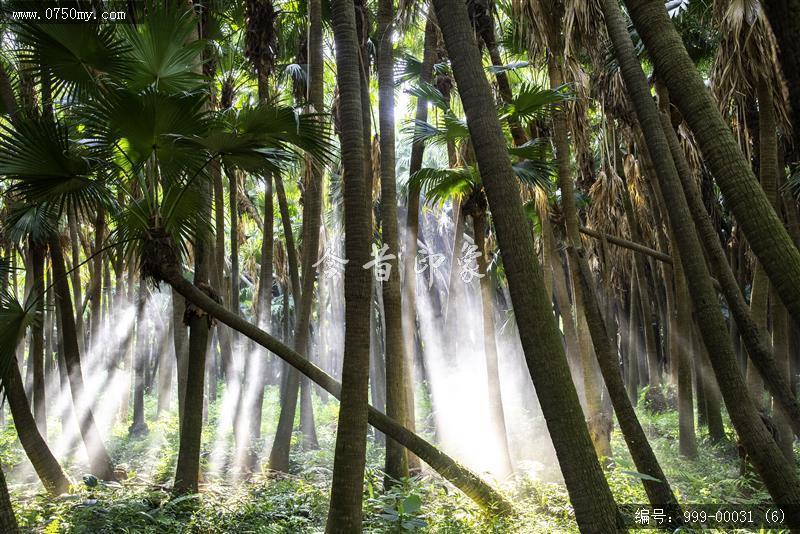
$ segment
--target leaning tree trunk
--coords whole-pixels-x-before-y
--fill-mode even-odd
[[[579,527],[587,531],[610,532],[618,528],[617,508],[595,453],[572,381],[549,297],[545,294],[544,283],[535,254],[532,237],[509,159],[505,140],[469,20],[465,5],[457,0],[434,0],[434,5],[449,54],[467,118],[470,132],[496,230],[521,340],[528,366],[572,502]]]
[[[688,54],[680,36],[668,15],[663,3],[651,0],[625,0],[633,23],[646,48],[656,70],[668,88],[673,101],[691,128],[702,154],[723,194],[726,204],[731,210],[759,261],[795,321],[800,321],[800,250],[795,246],[754,174],[749,162],[745,158],[730,129],[722,117],[700,74]]]
[[[657,480],[641,480],[651,503],[654,507],[664,505],[677,517],[681,518],[680,507],[641,426],[625,389],[624,381],[617,360],[617,348],[603,318],[597,298],[588,298],[585,306],[587,323],[591,333],[599,365],[616,415],[625,440],[638,472],[647,474]],[[590,294],[594,295],[594,285],[590,269],[583,250],[570,247],[569,254],[577,269],[579,288],[577,292],[583,297]]]
[[[288,346],[244,319],[235,315],[183,277],[174,247],[168,243],[165,252],[163,242],[155,240],[150,245],[163,250],[154,255],[167,259],[159,264],[151,273],[168,284],[195,306],[205,311],[212,317],[245,335],[282,359],[336,398],[342,399],[343,385]],[[430,465],[434,470],[473,500],[481,508],[491,513],[507,514],[512,512],[512,504],[478,476],[417,435],[373,407],[368,406],[369,423],[392,439],[397,440],[411,452]]]
[[[56,304],[61,317],[63,348],[73,405],[93,474],[104,480],[115,480],[113,463],[104,445],[91,408],[92,395],[85,390],[71,297],[63,253],[59,234],[53,233],[49,239],[49,247],[52,261],[54,285],[56,293]]]
[[[1,467],[0,470],[0,532],[7,534],[15,534],[19,532],[18,526],[13,509],[4,474]]]
[[[400,281],[397,212],[397,198],[395,168],[395,110],[394,54],[392,37],[394,12],[393,0],[379,0],[377,34],[379,38],[378,62],[379,113],[381,207],[380,212],[382,241],[388,247],[387,254],[393,255],[394,259],[388,261],[391,276],[382,283],[383,298],[386,380],[386,412],[388,416],[407,425],[412,414],[407,413],[406,387],[411,376],[410,369],[405,368],[409,359],[406,355],[407,348],[404,343]],[[405,449],[391,439],[386,445],[385,461],[386,487],[408,476],[408,459]],[[416,257],[412,256],[405,261],[413,263]],[[405,326],[411,329],[413,324]]]
[[[694,224],[707,253],[711,269],[717,279],[750,358],[758,369],[767,388],[778,402],[786,415],[796,435],[800,435],[800,406],[788,381],[776,362],[765,330],[758,325],[752,316],[714,228],[704,205],[700,191],[689,166],[676,134],[667,115],[661,115],[661,123],[669,144],[672,158],[676,165],[678,173]],[[722,433],[715,414],[714,431],[715,438],[722,437]],[[712,381],[714,377],[707,377],[707,381]]]
[[[800,503],[800,484],[793,468],[785,458],[764,424],[740,373],[698,237],[693,226],[679,176],[671,156],[667,139],[649,89],[648,83],[636,54],[619,6],[615,0],[604,0],[602,5],[606,23],[629,95],[646,140],[647,146],[666,205],[670,206],[669,220],[680,251],[681,260],[697,315],[703,318],[699,325],[706,347],[712,347],[709,356],[731,418],[743,444],[776,504],[794,506]]]
[[[333,0],[332,5],[332,18],[336,54],[337,80],[340,92],[339,113],[342,164],[346,178],[344,182],[345,252],[349,261],[345,268],[345,344],[342,371],[342,383],[330,507],[326,528],[327,533],[356,532],[361,530],[363,482],[365,464],[368,409],[369,354],[369,315],[371,292],[371,271],[362,267],[369,262],[369,247],[371,228],[370,198],[371,192],[366,186],[364,160],[361,74],[359,66],[359,51],[355,19],[355,9],[352,0]]]
[[[592,439],[598,456],[608,458],[612,456],[609,433],[605,431],[602,411],[600,386],[598,382],[595,362],[592,356],[592,340],[586,331],[587,321],[584,308],[590,304],[585,301],[597,296],[593,288],[589,294],[585,294],[575,288],[579,286],[579,266],[574,263],[574,258],[568,257],[569,272],[573,290],[574,319],[578,337],[580,367],[582,372],[585,400],[585,414]],[[564,217],[567,243],[574,248],[581,248],[580,223],[575,203],[575,197],[570,158],[570,150],[566,117],[564,110],[554,110],[553,115],[553,138],[558,170],[558,183],[561,194],[561,206]],[[562,66],[557,58],[551,56],[548,60],[548,72],[551,89],[555,90],[563,84]],[[561,308],[562,315],[569,311]]]
[[[7,367],[3,381],[3,392],[6,396],[20,442],[28,458],[47,492],[54,496],[60,495],[68,490],[70,483],[37,427],[29,406],[18,367],[13,360]]]

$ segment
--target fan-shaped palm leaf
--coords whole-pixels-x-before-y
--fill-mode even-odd
[[[198,90],[206,82],[199,71],[199,58],[205,44],[204,40],[196,39],[197,21],[194,10],[177,7],[159,8],[147,14],[147,24],[124,26],[122,31],[130,48],[130,55],[133,67],[127,77],[129,88],[138,91],[150,88],[169,93]]]
[[[107,203],[111,200],[102,179],[98,178],[106,167],[103,161],[93,156],[89,145],[71,140],[66,122],[37,117],[21,117],[13,123],[0,126],[0,179],[12,181],[10,192],[27,203],[34,204],[47,201],[52,204],[60,211],[66,208],[80,211],[90,211],[100,203]]]
[[[512,118],[518,121],[523,122],[539,119],[546,116],[552,111],[553,107],[570,99],[571,98],[567,85],[554,89],[547,89],[528,83],[521,87],[511,103],[504,107],[503,112],[503,118]]]
[[[29,21],[13,25],[20,46],[18,53],[22,69],[34,70],[37,75],[42,66],[50,70],[54,94],[64,93],[69,97],[76,97],[94,91],[109,81],[122,79],[128,74],[133,66],[129,53],[131,47],[119,36],[114,25],[102,25],[36,24]]]

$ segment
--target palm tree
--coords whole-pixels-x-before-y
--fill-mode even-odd
[[[388,417],[406,423],[413,417],[413,412],[407,413],[406,389],[411,378],[411,369],[407,369],[406,364],[409,359],[406,353],[407,347],[404,342],[399,264],[397,260],[399,253],[397,214],[397,198],[395,168],[395,112],[394,47],[392,39],[394,12],[393,0],[380,0],[378,7],[378,63],[381,207],[381,236],[384,244],[388,246],[387,253],[395,257],[388,262],[394,275],[382,284],[385,328],[386,404]],[[405,450],[393,440],[386,443],[386,486],[408,476],[408,458]]]
[[[363,480],[366,457],[366,446],[370,343],[369,332],[369,314],[371,295],[371,271],[362,267],[369,262],[369,239],[371,227],[370,198],[371,188],[367,188],[365,179],[362,101],[362,86],[354,3],[350,0],[337,0],[332,3],[332,15],[337,65],[337,79],[340,95],[338,110],[341,144],[341,158],[344,171],[345,251],[348,261],[345,272],[345,344],[342,374],[342,387],[335,453],[330,509],[326,526],[326,533],[355,532],[361,529]]]
[[[593,531],[614,531],[617,527],[616,506],[594,451],[587,427],[582,418],[578,397],[570,378],[568,366],[534,251],[533,243],[519,193],[513,185],[513,173],[500,123],[495,111],[489,85],[485,77],[465,6],[454,0],[434,0],[434,4],[462,98],[477,159],[496,229],[502,257],[508,277],[510,291],[525,356],[575,510],[579,527]]]
[[[631,18],[662,80],[669,90],[672,99],[692,130],[702,153],[726,200],[743,231],[751,247],[792,317],[800,321],[800,251],[794,245],[723,119],[663,5],[646,0],[625,0]]]
[[[665,202],[670,207],[668,214],[673,233],[678,240],[681,261],[685,272],[695,312],[703,318],[699,325],[719,385],[733,423],[756,468],[776,503],[796,503],[800,497],[800,485],[796,476],[765,426],[753,401],[749,396],[735,358],[697,235],[690,221],[689,210],[675,165],[669,151],[669,146],[643,71],[637,58],[619,6],[615,0],[604,0],[602,5],[605,20],[625,82],[627,91],[641,125],[647,146]]]

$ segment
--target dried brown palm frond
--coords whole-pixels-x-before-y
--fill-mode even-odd
[[[625,181],[610,167],[608,172],[604,170],[599,172],[594,183],[589,191],[591,201],[587,214],[587,226],[603,234],[619,236],[629,234],[622,198]],[[610,269],[613,265],[612,277],[627,276],[627,270],[630,264],[630,251],[620,247],[609,246],[602,241],[593,238],[585,241],[589,249],[598,260],[604,262]]]
[[[624,160],[624,169],[628,190],[631,200],[644,242],[643,244],[650,246],[655,240],[654,224],[645,181],[639,160],[631,154],[627,154]]]
[[[780,126],[783,131],[790,131],[788,115],[788,101],[777,57],[777,44],[759,0],[717,0],[715,4],[714,17],[722,37],[710,73],[711,88],[722,111],[730,109],[731,102],[741,104],[741,95],[754,95],[757,84],[762,81],[766,82],[773,92],[773,101]]]
[[[636,118],[628,100],[619,66],[613,58],[604,56],[600,61],[594,63],[589,86],[591,90],[590,96],[601,103],[606,114],[613,117],[627,125],[631,125]],[[597,47],[609,51],[611,43],[604,39],[602,46]]]
[[[564,21],[565,53],[567,57],[573,56],[579,50],[586,51],[594,62],[596,56],[606,49],[597,46],[597,37],[605,34],[605,25],[599,0],[563,0],[564,6]]]
[[[282,287],[287,287],[289,283],[288,264],[288,258],[285,246],[282,240],[275,240],[273,251],[273,263],[275,279]]]
[[[589,82],[589,77],[581,64],[572,58],[567,58],[564,64],[565,78],[573,81],[571,87],[574,97],[566,102],[566,114],[572,137],[577,168],[577,180],[579,189],[586,194],[594,181],[594,154],[592,148],[592,125],[588,115],[593,103],[590,97]]]
[[[521,36],[527,46],[529,58],[545,58],[548,49],[563,50],[562,37],[557,30],[561,25],[564,7],[560,0],[512,0],[512,11],[514,18],[517,22]]]

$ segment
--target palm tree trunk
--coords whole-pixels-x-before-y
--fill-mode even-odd
[[[332,5],[332,18],[336,54],[337,80],[340,92],[339,114],[341,129],[341,158],[346,178],[344,184],[345,252],[349,261],[345,269],[345,343],[339,417],[336,442],[330,508],[326,528],[327,533],[356,532],[361,530],[363,482],[365,463],[368,408],[369,354],[369,315],[371,292],[371,271],[362,267],[370,261],[369,248],[371,229],[371,189],[366,188],[362,104],[362,87],[354,5],[352,0],[333,0]]]
[[[12,361],[7,366],[3,382],[3,387],[20,442],[33,467],[47,492],[55,497],[67,491],[70,483],[56,459],[38,429],[30,409],[23,385],[21,376],[16,362]]]
[[[406,373],[405,382],[406,389],[405,393],[406,403],[411,409],[413,414],[414,401],[413,378],[413,363],[411,359],[411,351],[406,348],[415,346],[415,334],[418,330],[417,325],[416,290],[417,290],[415,264],[417,256],[420,219],[420,189],[416,183],[409,188],[407,202],[406,227],[404,249],[405,259],[403,263],[402,306],[403,317],[406,322],[403,326],[403,345],[406,359],[405,364]],[[420,83],[431,83],[433,76],[433,68],[437,54],[437,39],[438,31],[433,10],[429,7],[425,26],[422,63],[420,73]],[[425,146],[423,142],[412,143],[409,165],[409,177],[421,169]],[[419,122],[428,120],[428,102],[424,99],[418,99],[416,103],[415,119]],[[419,461],[412,455],[408,460],[411,471],[419,471]],[[408,420],[410,430],[415,430],[415,422],[411,416]],[[423,352],[422,359],[427,358]]]
[[[64,258],[59,236],[54,233],[49,237],[49,247],[52,261],[53,275],[56,293],[56,302],[61,318],[64,356],[67,368],[72,400],[81,433],[93,473],[102,480],[115,480],[114,467],[95,422],[91,406],[92,399],[84,386],[79,349],[72,304]]]
[[[68,221],[69,236],[71,245],[71,257],[72,265],[77,266],[80,262],[80,249],[79,232],[77,222],[77,216],[74,212],[70,210],[67,215]],[[80,269],[76,268],[71,272],[71,278],[74,302],[80,306],[83,300],[82,295],[82,284],[80,276]],[[82,354],[85,353],[84,330],[83,316],[82,309],[76,309],[75,321],[79,350]]]
[[[669,217],[673,233],[676,238],[695,311],[703,319],[699,324],[706,346],[711,348],[709,356],[734,426],[743,444],[776,504],[795,505],[800,503],[800,484],[792,466],[788,463],[761,419],[760,415],[748,393],[737,364],[698,237],[694,229],[679,177],[670,153],[669,146],[645,76],[636,54],[619,6],[615,0],[604,0],[602,5],[605,19],[628,93],[647,142],[647,146],[666,205],[670,206]]]
[[[19,530],[7,486],[5,477],[1,467],[0,469],[0,531],[9,534],[17,534]]]
[[[395,112],[394,105],[395,93],[393,47],[392,37],[394,13],[393,0],[380,0],[378,4],[378,21],[377,34],[379,39],[378,60],[381,207],[380,212],[382,241],[388,248],[387,253],[396,256],[389,263],[392,275],[382,285],[384,306],[383,310],[385,322],[386,412],[389,417],[408,426],[412,415],[407,412],[406,388],[411,375],[405,365],[409,360],[404,343],[400,281],[399,249],[397,219],[397,198],[395,168]],[[395,440],[386,443],[385,472],[385,486],[389,486],[394,482],[408,477],[408,458],[405,450]],[[406,260],[413,264],[415,255]]]
[[[179,428],[182,428],[185,408],[185,400],[188,369],[188,334],[186,326],[183,321],[186,306],[184,298],[177,291],[172,291],[171,300],[173,339],[174,350],[176,359],[179,421]]]
[[[787,380],[776,363],[765,329],[755,321],[742,294],[739,284],[728,262],[724,251],[704,205],[699,188],[693,176],[677,137],[667,116],[661,115],[662,128],[666,135],[672,157],[677,167],[678,173],[694,224],[707,253],[711,267],[718,281],[750,359],[758,369],[767,388],[783,409],[796,435],[800,435],[800,406]],[[716,436],[720,438],[723,434],[714,428]]]
[[[651,386],[656,386],[660,383],[657,354],[658,338],[655,330],[656,316],[652,303],[650,288],[644,259],[639,255],[634,255],[634,269],[638,286],[639,302],[641,315],[640,315],[644,333],[644,345],[647,367],[646,371],[647,383]],[[622,191],[623,206],[632,241],[639,243],[643,242],[640,227],[627,188],[632,177],[626,176],[626,184]],[[647,385],[642,381],[641,386]],[[643,374],[640,368],[640,376]]]
[[[625,0],[629,13],[659,75],[669,89],[671,97],[693,132],[705,161],[721,190],[725,199],[758,259],[791,315],[796,321],[800,321],[800,251],[795,246],[760,185],[718,109],[700,74],[689,56],[679,35],[663,4],[650,0]]]
[[[681,454],[689,458],[695,458],[697,454],[697,446],[694,422],[694,409],[692,389],[692,321],[692,315],[691,302],[677,247],[672,247],[672,255],[674,259],[673,272],[675,289],[676,313],[674,344],[671,348],[672,354],[676,355],[675,362],[677,369],[679,432],[679,450]],[[677,241],[674,235],[670,237],[673,244]],[[697,376],[697,382],[702,383],[701,377]]]
[[[268,173],[265,177],[265,185],[264,189],[265,199],[263,226],[263,236],[258,290],[256,297],[255,316],[257,325],[268,332],[272,329],[273,252],[274,240],[273,233],[274,229],[272,185],[272,174]],[[246,362],[249,397],[249,411],[250,415],[247,453],[245,467],[249,472],[253,472],[257,465],[258,457],[255,453],[255,446],[261,439],[261,423],[263,410],[264,390],[266,383],[266,362],[259,360],[257,364],[250,366],[250,361]]]
[[[472,140],[495,226],[523,348],[530,372],[580,527],[588,531],[616,531],[618,523],[617,508],[593,448],[591,439],[582,414],[553,314],[550,298],[545,294],[543,278],[534,251],[532,239],[509,159],[506,144],[469,20],[465,4],[455,0],[434,0],[434,5],[462,98]]]
[[[178,262],[174,261],[161,266],[161,272],[155,273],[162,279],[194,305],[205,311],[211,316],[253,340],[280,358],[306,376],[337,399],[341,399],[344,386],[291,348],[244,319],[231,313],[201,290],[183,277]],[[396,440],[426,463],[444,478],[462,491],[480,507],[489,512],[500,514],[509,514],[513,509],[509,501],[479,477],[431,444],[373,407],[368,405],[369,423],[392,439]]]
[[[211,274],[214,287],[219,288],[220,296],[225,299],[228,288],[225,283],[226,262],[225,257],[225,199],[222,177],[222,168],[219,160],[213,160],[209,166],[213,187],[214,199],[215,238],[214,257],[216,268],[212,270]],[[233,354],[231,343],[231,332],[227,329],[222,327],[217,329],[217,334],[220,350],[220,355],[222,362],[223,373],[232,367]]]
[[[175,494],[197,493],[199,481],[201,439],[203,422],[206,361],[209,343],[209,331],[212,324],[208,317],[190,308],[188,304],[183,320],[189,325],[189,335],[185,398],[176,471],[173,490]],[[214,237],[210,232],[204,231],[204,235],[198,235],[194,247],[194,285],[212,291],[209,285],[209,279],[211,256],[208,245]],[[210,188],[204,184],[201,193],[203,200],[201,209],[211,212]]]
[[[494,308],[492,294],[492,282],[488,270],[487,252],[485,239],[486,213],[482,213],[473,217],[473,226],[475,242],[479,255],[476,259],[479,275],[483,275],[480,279],[480,288],[482,304],[483,332],[483,340],[487,379],[489,411],[493,433],[498,447],[497,451],[501,478],[507,477],[513,473],[512,462],[508,444],[508,436],[503,405],[499,371],[499,361],[495,336]]]
[[[296,318],[295,322],[294,347],[301,354],[308,356],[308,331],[314,292],[315,266],[319,244],[319,230],[322,219],[322,167],[309,159],[307,165],[311,166],[310,178],[305,185],[303,215],[303,284],[301,289],[297,264],[297,256],[293,237],[290,241],[291,222],[284,207],[286,197],[283,193],[283,183],[279,175],[275,175],[275,185],[286,235],[286,249],[289,260],[289,271],[292,278],[292,295],[294,299]],[[270,470],[285,472],[289,471],[289,449],[297,406],[300,378],[294,369],[288,367],[286,404],[281,404],[281,411],[269,459]],[[309,78],[308,83],[308,100],[315,111],[322,112],[324,108],[322,40],[322,5],[320,0],[310,0],[309,5],[308,59]],[[312,448],[316,445],[304,431],[304,448]],[[313,417],[313,413],[307,405],[305,412]],[[314,424],[306,422],[306,427]],[[308,394],[306,404],[311,398]]]
[[[138,437],[147,433],[148,429],[145,419],[144,408],[144,403],[146,352],[146,344],[147,336],[145,312],[145,307],[147,299],[147,290],[145,278],[140,277],[139,282],[136,315],[136,331],[134,337],[132,357],[133,361],[134,388],[133,403],[133,421],[128,430],[131,437]]]
[[[32,271],[33,279],[32,294],[38,297],[36,311],[40,315],[39,320],[35,321],[31,328],[31,343],[29,353],[29,358],[32,363],[33,371],[33,387],[32,391],[33,405],[33,411],[37,426],[42,435],[47,436],[47,426],[44,367],[44,322],[42,316],[44,312],[45,287],[44,280],[46,246],[31,239],[28,243],[32,260]]]
[[[286,366],[285,394],[282,399],[278,425],[269,458],[269,468],[274,471],[288,473],[290,445],[295,420],[299,388],[299,376],[293,368]],[[286,195],[281,174],[275,173],[275,183],[284,234],[291,285],[291,290],[296,314],[301,295],[297,254]],[[297,331],[295,331],[293,346],[297,347]]]

